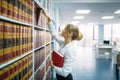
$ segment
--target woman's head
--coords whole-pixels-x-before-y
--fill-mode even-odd
[[[65,28],[62,33],[62,36],[65,38],[71,37],[72,40],[80,40],[83,36],[84,35],[80,32],[78,27],[72,24],[67,24]]]

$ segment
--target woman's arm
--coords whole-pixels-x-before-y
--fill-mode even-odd
[[[50,31],[50,32],[53,37],[59,44],[60,45],[63,43],[64,39],[62,38],[61,37],[57,32],[55,29],[55,25],[54,27],[52,20],[53,21],[52,19],[44,9],[42,11],[45,16],[48,20],[47,19],[48,23],[48,27]]]
[[[52,22],[52,18],[49,16],[45,9],[42,9],[43,14],[45,15],[48,20],[48,22]]]

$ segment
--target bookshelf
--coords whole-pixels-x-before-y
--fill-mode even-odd
[[[1,0],[0,3],[0,79],[5,80],[9,80],[13,79],[18,80],[50,80],[52,77],[51,67],[49,66],[49,62],[48,57],[52,56],[51,55],[51,54],[53,43],[51,36],[46,23],[46,19],[44,15],[41,12],[41,8],[44,8],[51,13],[52,4],[52,0]]]

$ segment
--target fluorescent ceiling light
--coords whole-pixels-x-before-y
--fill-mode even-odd
[[[90,10],[77,10],[76,13],[79,14],[86,14],[90,13]]]
[[[78,24],[80,22],[78,21],[72,21],[71,24]]]
[[[120,14],[120,10],[118,10],[113,13],[117,14]]]
[[[114,16],[103,16],[102,19],[110,19],[114,18]]]
[[[94,23],[88,23],[88,25],[94,25]]]
[[[74,16],[73,19],[84,19],[84,16]]]

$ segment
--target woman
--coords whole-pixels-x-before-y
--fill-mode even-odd
[[[54,28],[54,26],[52,22],[52,20],[45,10],[43,10],[43,14],[45,15],[48,20],[47,19],[48,23],[48,26],[51,34],[55,40],[59,43],[60,47],[59,51],[63,56],[64,54],[64,62],[63,67],[58,67],[54,65],[52,60],[50,58],[50,64],[53,69],[54,67],[55,73],[56,71],[56,76],[57,80],[73,80],[72,73],[71,75],[72,68],[71,66],[74,61],[75,61],[76,57],[77,49],[76,51],[77,47],[77,40],[80,40],[83,36],[81,32],[79,32],[79,28],[77,26],[70,24],[66,25],[65,29],[62,31],[61,36],[57,33],[56,32]],[[60,37],[62,36],[63,38]]]

